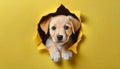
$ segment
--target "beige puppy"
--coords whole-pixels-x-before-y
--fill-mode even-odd
[[[59,15],[58,16],[52,17],[50,18],[46,21],[40,24],[41,29],[42,29],[47,35],[48,31],[49,30],[50,37],[47,39],[46,43],[46,47],[47,47],[52,60],[56,62],[58,62],[60,59],[60,53],[62,57],[62,58],[66,60],[70,59],[72,56],[72,51],[68,50],[69,47],[73,45],[72,42],[71,38],[70,37],[72,33],[74,34],[80,27],[80,22],[76,19],[71,16]]]

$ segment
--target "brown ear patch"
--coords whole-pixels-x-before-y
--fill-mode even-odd
[[[75,34],[75,33],[80,27],[80,21],[79,21],[71,16],[68,16],[69,20],[70,19],[72,27],[73,34]]]
[[[42,29],[45,33],[46,35],[48,32],[49,25],[51,18],[47,18],[47,19],[40,23],[41,30]]]

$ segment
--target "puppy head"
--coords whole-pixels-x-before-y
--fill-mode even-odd
[[[45,32],[46,35],[48,32],[48,28],[50,32],[50,35],[53,41],[57,43],[64,43],[68,41],[70,37],[70,36],[73,32],[73,35],[80,27],[80,22],[76,19],[71,16],[60,15],[53,17],[52,17],[48,19],[42,23],[40,25],[41,29]]]
[[[59,15],[58,16],[52,17],[50,21],[49,26],[50,35],[53,41],[57,43],[66,43],[69,39],[71,34],[74,33],[76,32],[74,31],[76,31],[80,28],[80,24],[79,21],[71,16]]]

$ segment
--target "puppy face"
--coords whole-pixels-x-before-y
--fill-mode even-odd
[[[70,36],[72,33],[72,27],[71,22],[67,16],[60,15],[62,16],[57,16],[52,18],[49,25],[50,34],[53,41],[57,43],[64,43],[68,41]]]
[[[62,43],[62,44],[67,42],[69,39],[71,34],[74,33],[76,32],[74,31],[77,31],[80,27],[80,22],[76,19],[71,16],[59,15],[58,16],[52,17],[40,24],[40,26],[45,33],[46,35],[48,33],[48,29],[49,30],[51,38],[52,38],[53,42],[58,43]]]

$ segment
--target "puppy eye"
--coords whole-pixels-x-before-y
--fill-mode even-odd
[[[51,29],[53,30],[56,30],[56,27],[54,26],[53,25]]]
[[[68,26],[64,26],[64,29],[67,30],[70,28]]]

